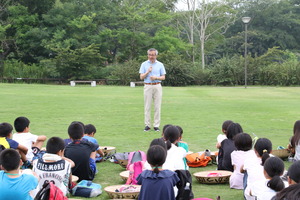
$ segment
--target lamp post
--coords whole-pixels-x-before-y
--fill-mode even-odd
[[[251,17],[242,17],[242,20],[245,25],[245,49],[244,53],[245,67],[245,88],[247,88],[247,26],[251,19]]]

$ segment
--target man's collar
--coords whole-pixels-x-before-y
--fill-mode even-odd
[[[151,63],[153,63],[149,60],[148,58],[148,62]],[[156,63],[158,61],[156,60],[153,62]]]

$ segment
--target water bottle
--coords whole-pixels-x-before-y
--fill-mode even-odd
[[[210,157],[211,155],[211,153],[209,149],[206,149],[205,152],[205,156],[206,156]]]
[[[188,181],[185,186],[184,191],[183,199],[190,199],[190,184]]]

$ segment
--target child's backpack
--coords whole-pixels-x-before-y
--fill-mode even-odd
[[[197,152],[197,153],[188,154],[186,155],[187,165],[190,167],[202,167],[207,166],[208,163],[212,160],[210,156],[206,156],[205,153],[206,152],[201,153]]]
[[[178,189],[178,193],[176,197],[176,200],[189,200],[194,198],[194,196],[192,190],[192,177],[189,171],[187,170],[176,170],[177,176],[178,176],[180,180],[176,185]]]
[[[128,158],[128,163],[126,168],[130,171],[129,174],[129,176],[127,180],[126,184],[130,184],[135,185],[137,184],[137,180],[136,179],[138,176],[142,171],[144,166],[144,164],[146,161],[146,154],[142,151],[138,151],[134,152],[130,152]]]
[[[111,162],[113,162],[119,164],[123,167],[126,168],[128,163],[128,157],[130,153],[131,152],[125,152],[121,153],[117,153],[113,154]]]
[[[76,196],[85,197],[95,197],[100,195],[101,193],[102,195],[102,186],[100,184],[94,183],[91,181],[85,180],[81,180],[72,190],[72,195]]]
[[[35,197],[34,200],[67,200],[68,198],[64,196],[63,192],[52,182],[48,182],[43,185],[43,186],[39,191]]]

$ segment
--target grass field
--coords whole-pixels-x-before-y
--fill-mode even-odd
[[[67,127],[73,121],[80,121],[94,124],[97,129],[96,137],[101,146],[115,146],[118,152],[126,152],[140,150],[147,151],[150,141],[155,138],[159,138],[162,134],[152,131],[143,133],[143,87],[100,86],[94,87],[84,85],[73,87],[66,85],[9,84],[0,84],[0,103],[1,107],[0,116],[0,122],[8,122],[13,124],[14,119],[19,116],[26,116],[31,120],[30,129],[33,134],[43,134],[49,137],[56,136],[67,138]],[[300,103],[300,87],[250,87],[246,89],[242,87],[163,87],[162,117],[161,128],[165,124],[180,125],[184,131],[183,138],[189,145],[190,150],[194,152],[201,151],[206,149],[215,150],[216,136],[220,134],[223,121],[230,119],[241,124],[245,133],[254,133],[259,137],[266,137],[272,140],[274,150],[279,145],[286,146],[291,135],[294,122],[299,119]],[[206,197],[215,199],[219,194],[223,200],[242,199],[242,191],[229,189],[229,185],[208,185],[198,184],[194,178],[193,191],[196,197]],[[99,183],[104,187],[123,183],[119,175],[124,169],[116,164],[107,161],[97,164],[99,172],[96,176],[95,182]],[[190,168],[191,173],[215,169],[215,164],[204,168]],[[109,199],[104,191],[101,196],[94,199]],[[287,168],[291,163],[285,162]]]

